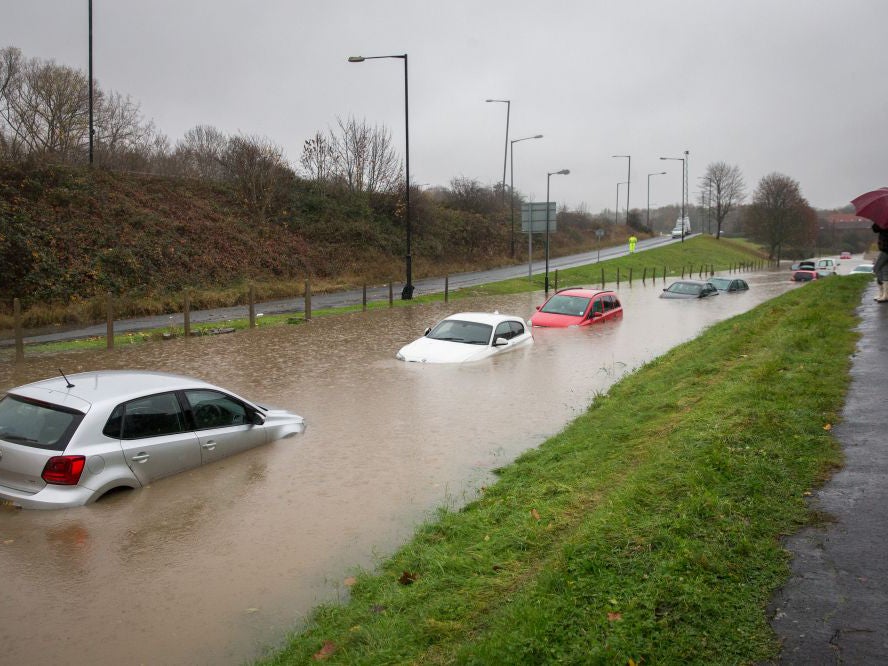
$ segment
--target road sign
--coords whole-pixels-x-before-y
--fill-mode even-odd
[[[547,209],[548,211],[548,230],[550,234],[556,231],[556,202],[534,202],[522,204],[521,215],[522,226],[521,231],[527,234],[532,224],[532,233],[546,233],[547,219]]]

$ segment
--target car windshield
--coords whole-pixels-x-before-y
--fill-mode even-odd
[[[490,341],[492,326],[483,323],[451,319],[440,321],[426,336],[433,339],[470,344],[487,345]]]
[[[684,282],[676,282],[669,286],[667,290],[672,293],[688,295],[700,295],[703,286],[700,284]]]
[[[577,316],[582,316],[587,309],[590,299],[585,297],[555,294],[541,307],[540,312],[564,315]]]
[[[712,285],[721,290],[726,290],[730,287],[731,279],[727,278],[719,277],[713,277],[708,280]]]
[[[40,402],[27,400],[8,394],[0,402],[0,439],[10,442],[45,449],[60,451],[64,449],[71,435],[83,416],[81,413]]]

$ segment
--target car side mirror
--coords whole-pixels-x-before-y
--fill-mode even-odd
[[[250,422],[254,425],[262,425],[265,423],[265,419],[264,415],[257,411],[251,413],[250,418]]]
[[[430,333],[431,329],[431,327],[427,327],[425,330],[423,335],[426,336]]]
[[[496,337],[493,343],[494,348],[495,347],[500,347],[508,345],[508,341],[506,338],[502,337]]]
[[[536,305],[536,309],[538,312],[541,308],[541,307],[539,304],[537,307]]]

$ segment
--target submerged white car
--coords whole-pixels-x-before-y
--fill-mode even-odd
[[[160,478],[203,465],[256,446],[304,432],[304,418],[291,412],[261,406],[203,381],[175,375],[141,371],[97,371],[49,379],[13,388],[0,401],[0,502],[27,508],[52,509],[89,504],[114,489],[142,487]]]
[[[395,357],[401,361],[428,363],[461,363],[481,360],[497,354],[514,350],[532,343],[533,339],[530,326],[521,317],[496,313],[463,312],[452,315],[442,320],[432,328],[426,330],[424,336],[401,348]]]

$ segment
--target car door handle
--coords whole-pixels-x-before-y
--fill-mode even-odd
[[[147,461],[150,457],[150,455],[144,452],[135,455],[131,458],[134,462],[143,463]]]
[[[201,443],[201,448],[209,450],[214,450],[216,446],[217,443],[213,440],[208,440],[208,441],[202,444]]]

